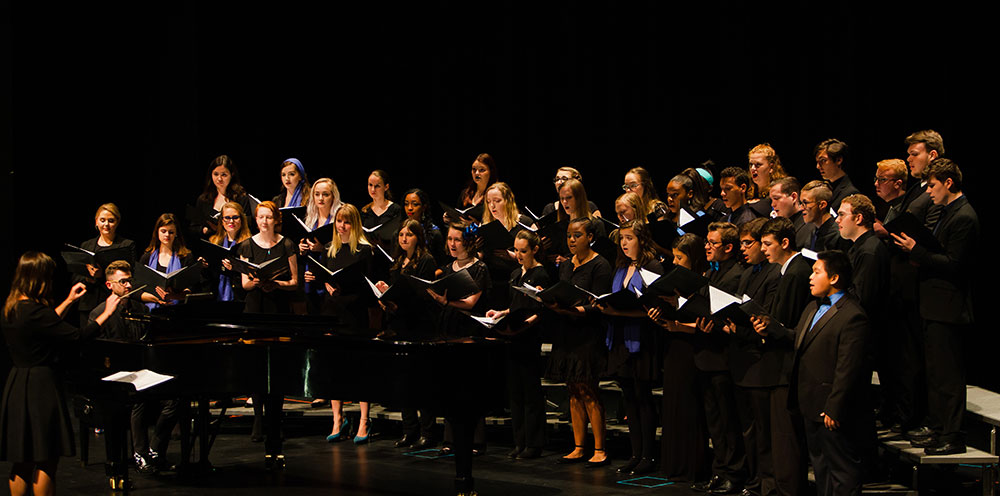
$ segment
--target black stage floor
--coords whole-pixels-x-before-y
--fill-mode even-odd
[[[373,428],[377,434],[371,443],[357,446],[350,441],[332,444],[326,442],[331,417],[327,415],[290,419],[286,426],[284,451],[288,463],[284,471],[270,472],[263,467],[263,445],[250,442],[248,418],[234,418],[219,436],[211,452],[211,461],[217,470],[209,474],[185,475],[169,472],[148,476],[131,473],[134,495],[272,495],[287,490],[300,494],[385,495],[453,495],[454,464],[451,457],[437,457],[436,452],[410,453],[392,446],[399,434],[398,422],[374,420]],[[542,457],[534,460],[513,461],[505,457],[512,445],[502,440],[510,437],[509,426],[488,426],[488,451],[473,462],[478,494],[527,496],[564,494],[581,495],[684,495],[693,494],[687,482],[665,480],[656,474],[646,478],[620,477],[614,470],[627,457],[628,443],[623,436],[613,437],[609,444],[614,460],[611,466],[589,469],[579,465],[561,465],[556,461],[572,445],[568,432],[554,433]],[[58,473],[58,491],[62,494],[117,494],[108,489],[103,466],[104,453],[103,436],[91,434],[90,465],[82,468],[78,459],[62,458]],[[167,455],[173,461],[179,457],[179,442],[173,441]]]
[[[394,441],[400,436],[398,414],[373,405],[373,439],[371,443],[355,446],[350,440],[333,444],[325,442],[332,420],[329,408],[311,409],[306,405],[286,404],[287,417],[284,426],[286,465],[284,471],[269,471],[264,468],[262,444],[251,442],[249,435],[251,420],[249,408],[233,409],[211,451],[212,472],[199,474],[164,473],[155,475],[140,475],[131,470],[133,489],[128,493],[145,496],[172,495],[271,495],[293,490],[297,494],[379,495],[416,496],[453,494],[454,463],[451,457],[436,457],[436,450],[419,453],[393,448]],[[547,445],[542,458],[531,460],[512,461],[505,456],[511,448],[510,425],[487,425],[488,448],[486,454],[474,459],[474,474],[479,495],[541,496],[546,495],[661,495],[665,496],[703,494],[689,490],[690,482],[666,479],[655,473],[643,478],[620,476],[614,470],[628,458],[629,445],[624,426],[610,424],[607,446],[612,459],[611,466],[589,469],[579,465],[561,465],[556,461],[572,447],[571,432],[565,422],[550,418]],[[104,475],[104,444],[102,435],[90,433],[90,464],[83,468],[78,459],[62,458],[57,476],[58,493],[77,495],[122,495],[111,490]],[[982,490],[973,468],[963,467],[955,471],[928,473],[922,493],[956,495],[981,494]],[[904,465],[894,470],[903,477],[891,486],[866,487],[865,494],[911,494],[897,483],[905,481],[910,469]],[[179,442],[172,440],[167,456],[174,462],[179,458]],[[344,410],[355,426],[358,418],[357,405],[347,405]]]

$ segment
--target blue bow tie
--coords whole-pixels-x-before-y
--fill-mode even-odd
[[[762,262],[752,266],[753,268],[752,273],[755,274],[761,271],[765,264],[766,263]]]
[[[709,267],[710,271],[718,271],[720,270],[720,266],[719,262],[709,262]]]

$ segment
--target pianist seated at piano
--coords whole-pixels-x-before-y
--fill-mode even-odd
[[[151,240],[144,253],[140,258],[139,263],[162,273],[168,274],[198,262],[186,245],[178,228],[179,224],[173,213],[163,213],[155,223]],[[154,287],[155,294],[149,292],[149,288],[142,293],[142,301],[151,309],[184,299],[185,293],[195,288],[172,288]]]
[[[212,243],[230,249],[251,237],[246,216],[240,204],[235,202],[227,202],[222,206],[220,220],[217,230],[208,240]],[[223,259],[220,267],[208,267],[213,274],[218,274],[214,279],[213,289],[216,295],[217,301],[245,301],[245,291],[242,286],[241,274],[232,270],[231,260]]]
[[[174,399],[140,401],[132,405],[131,418],[131,427],[134,464],[140,473],[151,473],[165,465],[165,455],[173,427],[177,423],[179,412],[179,401]],[[147,308],[134,298],[126,296],[132,291],[132,274],[130,264],[123,260],[111,262],[105,272],[105,279],[108,289],[120,299],[116,308],[101,327],[100,338],[131,342],[145,341],[146,326],[136,317],[147,312]],[[151,444],[147,431],[146,412],[157,412],[158,418],[155,424],[156,430]],[[103,302],[91,312],[89,322],[95,322],[104,313],[107,303]]]
[[[120,298],[114,292],[106,298],[104,311],[81,330],[64,321],[68,308],[87,292],[83,283],[76,283],[62,302],[54,308],[51,295],[56,264],[50,256],[40,252],[27,252],[18,260],[0,324],[13,365],[8,377],[0,405],[0,461],[13,462],[9,480],[10,493],[14,495],[34,494],[39,495],[54,494],[56,472],[60,456],[75,456],[74,435],[65,395],[65,389],[57,358],[68,342],[73,342],[92,337],[116,310]]]
[[[336,231],[322,262],[328,270],[333,271],[357,265],[361,274],[371,274],[372,254],[372,246],[365,237],[358,209],[353,205],[344,203],[336,212],[334,221]],[[321,315],[335,317],[341,325],[353,331],[367,331],[370,327],[370,317],[375,309],[368,302],[373,301],[366,283],[362,279],[341,285],[336,282],[324,281],[321,286],[326,290],[321,306]],[[343,415],[343,402],[339,400],[332,400],[331,405],[333,412],[333,427],[326,441],[333,442],[342,440],[345,436],[343,432],[348,426],[348,422]],[[370,403],[360,401],[361,415],[354,443],[360,443],[369,440],[368,428],[370,424],[368,417]],[[308,284],[316,284],[315,274],[311,271],[305,271],[303,280]]]
[[[241,243],[239,247],[240,258],[258,265],[279,258],[287,259],[288,271],[272,280],[263,280],[246,273],[242,274],[242,287],[247,291],[245,312],[250,313],[290,313],[290,293],[298,288],[297,249],[293,242],[277,232],[282,223],[281,213],[274,202],[264,201],[257,206],[254,213],[259,232]]]

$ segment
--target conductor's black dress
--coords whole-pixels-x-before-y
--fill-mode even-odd
[[[5,316],[0,322],[13,364],[4,389],[0,411],[0,460],[14,462],[38,462],[54,460],[61,456],[75,456],[75,445],[64,385],[58,366],[59,349],[71,342],[93,335],[100,327],[95,321],[81,330],[63,321],[52,308],[30,300],[17,302],[9,321]]]

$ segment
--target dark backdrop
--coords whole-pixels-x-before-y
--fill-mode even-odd
[[[820,140],[835,136],[851,144],[850,173],[856,184],[870,195],[875,160],[905,156],[904,136],[918,129],[933,128],[943,133],[948,151],[968,175],[966,190],[988,230],[985,160],[989,159],[996,102],[993,79],[986,76],[986,47],[993,45],[982,13],[946,10],[938,5],[837,2],[703,2],[678,8],[677,2],[495,2],[471,6],[466,2],[359,3],[321,10],[287,5],[251,10],[241,5],[183,1],[133,5],[88,4],[57,8],[43,2],[3,9],[0,83],[4,121],[1,132],[7,198],[0,286],[4,287],[19,252],[38,248],[55,255],[61,243],[91,238],[93,212],[100,203],[114,201],[125,211],[122,233],[145,246],[158,213],[183,211],[203,187],[210,159],[225,152],[235,160],[248,190],[262,199],[278,193],[280,161],[293,156],[302,159],[311,179],[332,176],[346,201],[366,204],[365,180],[370,169],[389,170],[395,192],[422,186],[435,200],[454,201],[476,153],[491,152],[521,203],[536,209],[556,198],[550,180],[559,165],[573,165],[582,171],[591,197],[609,215],[626,169],[641,164],[653,172],[658,189],[676,172],[710,158],[721,166],[746,164],[746,150],[765,140],[777,148],[789,172],[807,180],[817,177],[810,150]],[[985,303],[991,271],[982,271],[980,298]],[[981,324],[976,344],[997,345]]]

